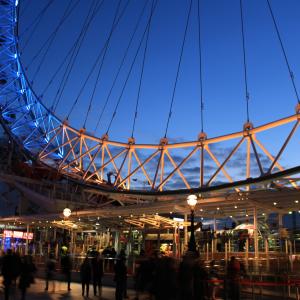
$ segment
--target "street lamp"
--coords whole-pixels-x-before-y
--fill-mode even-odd
[[[64,218],[65,217],[67,218],[71,216],[71,211],[67,206],[63,211]]]
[[[195,195],[189,195],[187,198],[187,203],[190,207],[191,211],[191,231],[190,240],[188,246],[188,250],[194,252],[196,252],[196,246],[194,230],[194,209],[198,201],[197,200],[197,196]]]

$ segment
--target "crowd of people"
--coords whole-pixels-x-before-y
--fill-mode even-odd
[[[149,299],[162,300],[187,300],[216,299],[221,292],[224,299],[239,300],[240,298],[239,280],[243,272],[243,267],[241,263],[232,256],[221,276],[220,270],[212,260],[208,265],[193,252],[187,252],[179,262],[171,257],[163,255],[158,251],[148,258],[143,251],[137,261],[137,266],[134,279],[135,279],[136,300],[147,295]],[[21,256],[9,249],[5,253],[1,258],[1,269],[3,280],[5,300],[9,300],[12,286],[18,286],[20,290],[21,299],[25,300],[27,290],[34,281],[34,277],[37,269],[30,255]],[[101,297],[102,293],[103,261],[103,257],[97,250],[89,251],[80,266],[80,278],[82,286],[82,296],[89,297],[90,291],[90,285],[92,285],[94,295]],[[114,267],[115,299],[120,300],[127,298],[127,268],[125,251],[121,250],[115,257]],[[45,264],[45,291],[51,290],[55,290],[54,280],[57,279],[57,262],[52,254],[50,254]],[[71,276],[73,267],[71,258],[67,250],[61,253],[60,260],[60,272],[64,275],[67,286],[67,291],[71,291]],[[224,273],[226,274],[224,282],[222,281]],[[221,289],[221,281],[224,288]]]
[[[4,293],[4,299],[9,300],[11,290],[12,286],[16,285],[18,278],[18,286],[21,292],[21,300],[25,300],[27,290],[32,283],[34,283],[34,275],[37,270],[33,261],[32,256],[29,255],[21,256],[14,252],[10,249],[8,249],[5,254],[1,258],[1,272],[3,277]]]
[[[136,300],[143,296],[148,295],[150,299],[161,300],[195,300],[208,299],[213,300],[222,294],[222,299],[240,300],[240,277],[246,275],[243,266],[235,257],[231,257],[226,269],[220,272],[220,268],[217,267],[215,261],[211,261],[209,266],[193,252],[187,252],[183,257],[181,261],[178,265],[176,260],[168,256],[161,256],[160,253],[155,253],[151,258],[141,258],[135,275],[136,291]]]

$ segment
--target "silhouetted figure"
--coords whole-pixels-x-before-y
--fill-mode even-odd
[[[100,297],[102,293],[102,286],[103,268],[103,261],[101,258],[99,253],[97,253],[95,257],[92,258],[92,271],[93,285],[94,293],[95,297],[97,294],[97,290],[98,288],[98,293]]]
[[[127,273],[127,268],[125,264],[125,257],[118,257],[120,258],[116,260],[116,263],[114,269],[115,273],[114,280],[116,283],[115,299],[117,300],[121,300],[124,298],[124,294],[126,289]]]
[[[135,282],[136,297],[135,298],[136,300],[139,299],[139,295],[142,293],[146,292],[150,292],[150,287],[152,280],[152,271],[150,267],[150,261],[146,256],[145,258],[145,253],[141,251],[140,256],[136,261]]]
[[[209,287],[210,293],[209,291],[210,297],[210,299],[214,300],[215,298],[216,300],[216,295],[219,284],[218,279],[219,281],[219,276],[217,268],[215,266],[215,262],[213,259],[210,263],[210,265],[209,274],[208,274],[210,282]]]
[[[91,279],[92,271],[89,259],[87,256],[84,260],[84,261],[81,266],[80,271],[82,287],[82,295],[83,297],[86,290],[86,295],[88,298],[89,294],[89,287]]]
[[[48,259],[46,262],[46,284],[45,291],[48,291],[49,286],[49,282],[52,281],[53,283],[53,290],[55,289],[54,282],[53,280],[56,267],[56,259],[55,261],[54,256],[51,252]]]
[[[239,300],[240,298],[240,264],[236,259],[234,256],[232,256],[227,268],[227,276],[229,292],[229,296],[231,300]]]
[[[193,299],[194,285],[194,264],[196,257],[195,258],[195,253],[189,251],[184,255],[179,267],[179,299],[182,300]]]
[[[113,258],[115,258],[117,253],[114,248],[111,248],[110,256]]]
[[[25,255],[21,260],[20,274],[19,287],[21,291],[21,300],[25,300],[26,295],[26,291],[30,286],[30,284],[34,283],[34,273],[36,272],[36,268],[33,262],[32,258],[33,257],[29,255]]]
[[[4,255],[2,263],[2,273],[4,280],[3,279],[4,287],[4,299],[7,300],[9,299],[9,296],[12,283],[14,282],[19,275],[20,271],[21,264],[20,259],[16,254],[13,254],[11,249],[8,249],[6,255]]]
[[[176,299],[176,283],[177,277],[175,265],[175,261],[172,257],[162,256],[158,261],[154,275],[154,288],[155,286],[154,292],[156,300],[171,300]]]
[[[206,299],[207,294],[208,290],[208,286],[207,282],[208,278],[208,274],[205,268],[204,263],[202,260],[196,260],[194,266],[194,299],[197,300],[202,300]]]
[[[72,290],[71,289],[70,287],[71,281],[72,263],[72,261],[69,253],[68,252],[61,256],[61,265],[62,271],[65,276],[65,278],[67,282],[68,287],[68,291]]]

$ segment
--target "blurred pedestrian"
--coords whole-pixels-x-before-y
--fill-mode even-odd
[[[46,284],[45,291],[48,291],[49,286],[49,282],[52,281],[53,287],[53,292],[55,289],[55,284],[53,278],[54,280],[54,274],[56,270],[56,259],[55,261],[53,253],[50,253],[49,256],[48,260],[46,262]]]
[[[36,271],[37,270],[36,267],[33,262],[32,256],[28,255],[27,255],[22,258],[21,257],[20,277],[19,283],[19,287],[21,291],[21,300],[25,300],[26,296],[26,292],[27,288],[29,288],[32,283],[34,283],[34,274]]]
[[[199,259],[195,261],[194,268],[194,299],[199,300],[205,300],[208,295],[208,284],[207,282],[208,278],[208,274],[205,268],[204,263],[202,260]]]
[[[103,268],[103,261],[100,256],[99,252],[97,252],[95,257],[92,258],[92,272],[93,284],[94,296],[96,296],[97,295],[97,291],[98,289],[98,294],[100,297],[102,294],[102,286]]]
[[[62,273],[64,274],[66,282],[67,282],[68,290],[69,291],[71,290],[70,286],[71,282],[72,262],[70,255],[68,251],[66,251],[66,252],[62,254],[61,259],[61,265]]]
[[[114,269],[115,273],[114,280],[116,284],[115,298],[116,300],[120,300],[124,299],[124,295],[126,292],[127,272],[127,268],[125,264],[126,259],[124,256],[120,256],[116,261],[116,263]]]
[[[233,256],[232,256],[228,265],[227,270],[227,276],[229,292],[229,296],[231,300],[240,300],[240,275],[241,267],[239,261]]]
[[[83,262],[80,268],[81,281],[82,285],[82,295],[83,297],[86,291],[87,298],[89,295],[89,287],[91,279],[92,273],[91,265],[88,257],[86,257]]]
[[[14,283],[19,275],[21,266],[21,263],[19,259],[20,258],[15,255],[14,255],[11,249],[8,249],[2,260],[2,274],[4,279],[3,284],[4,282],[4,299],[7,300],[9,299],[10,292],[13,281]]]
[[[208,276],[209,278],[209,282],[210,298],[208,298],[214,300],[216,299],[216,295],[220,284],[219,281],[219,274],[218,270],[215,265],[215,261],[213,259],[210,263],[210,267]]]
[[[179,284],[179,299],[182,300],[193,299],[194,287],[194,265],[196,257],[195,253],[191,251],[187,251],[182,260],[179,266],[179,272],[178,276],[179,276],[178,280]]]

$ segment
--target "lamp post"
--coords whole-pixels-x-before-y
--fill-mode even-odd
[[[187,203],[190,207],[191,211],[191,231],[190,240],[188,246],[188,250],[194,252],[196,252],[196,246],[194,230],[194,209],[198,201],[197,200],[197,196],[195,195],[189,195],[187,198]]]

